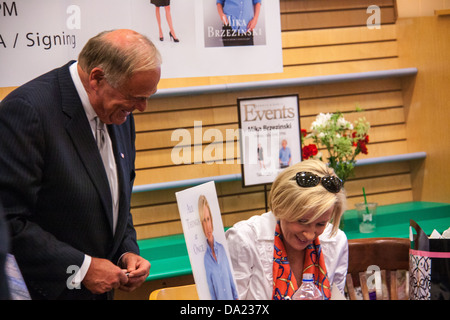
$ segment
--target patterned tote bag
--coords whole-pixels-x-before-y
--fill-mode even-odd
[[[450,300],[450,239],[430,239],[421,228],[414,220],[410,220],[410,225],[411,243],[409,268],[410,286],[409,290],[410,294],[410,300]]]

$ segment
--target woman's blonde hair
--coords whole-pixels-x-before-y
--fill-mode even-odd
[[[297,173],[303,171],[313,173],[321,177],[329,175],[336,176],[333,169],[329,168],[326,164],[318,160],[305,160],[283,170],[277,177],[273,183],[269,197],[269,205],[271,210],[277,219],[283,219],[291,222],[303,219],[308,214],[314,213],[310,218],[310,222],[316,220],[333,206],[334,206],[330,222],[333,223],[332,235],[336,233],[339,227],[340,220],[346,206],[346,196],[343,188],[337,193],[332,193],[325,189],[320,182],[316,187],[303,188],[298,185],[295,178]]]
[[[204,213],[203,208],[206,207],[207,207],[208,211],[209,211],[210,215],[212,230],[214,230],[213,223],[213,219],[210,207],[208,202],[205,196],[204,195],[200,195],[198,202],[198,208],[200,220],[201,224],[202,223],[204,219]],[[202,226],[203,228],[203,225]]]

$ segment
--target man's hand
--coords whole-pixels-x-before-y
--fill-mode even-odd
[[[126,253],[121,257],[120,265],[128,275],[128,282],[121,285],[120,289],[128,292],[132,291],[141,285],[146,279],[148,277],[151,265],[150,262],[140,256],[133,253]]]
[[[122,269],[121,269],[108,260],[99,258],[92,257],[91,263],[87,272],[82,282],[85,287],[90,291],[95,294],[101,294],[112,290],[118,288],[123,285],[127,284],[128,278]]]

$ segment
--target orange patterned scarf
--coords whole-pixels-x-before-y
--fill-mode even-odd
[[[297,282],[291,270],[284,245],[279,221],[276,226],[274,243],[273,272],[273,287],[272,300],[281,300],[290,299],[298,288]],[[319,239],[317,237],[313,243],[305,249],[305,256],[303,273],[310,273],[314,274],[314,282],[321,292],[324,299],[328,300],[331,296],[330,285],[328,280],[326,268]]]

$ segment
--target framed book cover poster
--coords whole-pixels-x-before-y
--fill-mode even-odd
[[[227,244],[218,200],[214,182],[211,181],[176,193],[176,197],[184,235],[192,271],[196,286],[198,296],[200,300],[238,300],[238,294]]]
[[[272,183],[276,177],[283,169],[301,161],[301,136],[299,110],[299,99],[297,94],[291,95],[249,98],[239,98],[237,102],[238,108],[240,135],[240,158],[243,186],[250,186],[268,184]]]

